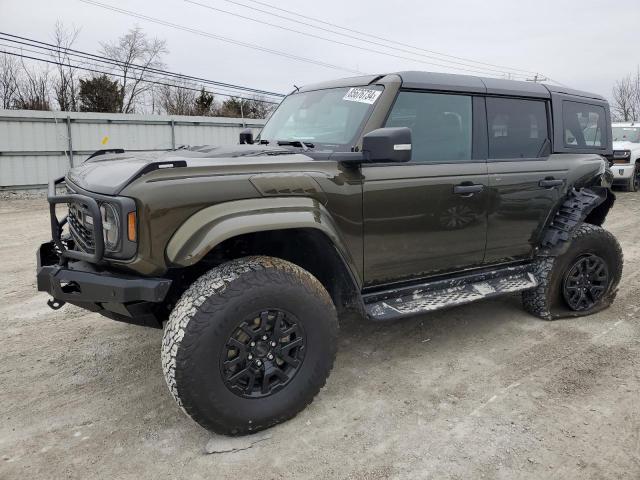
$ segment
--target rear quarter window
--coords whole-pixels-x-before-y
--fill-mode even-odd
[[[605,111],[603,107],[585,103],[570,101],[563,101],[563,134],[565,147],[572,148],[604,148],[607,144],[606,140]]]

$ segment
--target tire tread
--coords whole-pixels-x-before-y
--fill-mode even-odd
[[[522,292],[522,302],[525,310],[533,315],[546,320],[552,320],[561,317],[554,313],[550,304],[551,292],[550,293],[551,280],[558,257],[550,255],[548,251],[542,251],[535,262],[533,274],[539,282],[538,287]],[[578,316],[593,313],[609,306],[614,300],[617,293],[617,286],[622,274],[623,252],[615,236],[600,226],[587,223],[583,223],[572,234],[570,242],[574,242],[582,237],[598,235],[605,237],[607,243],[614,247],[616,256],[620,259],[617,270],[611,273],[613,279],[611,287],[604,298],[602,298],[599,308],[583,313],[574,311],[571,316]]]
[[[184,413],[209,430],[228,435],[239,435],[263,429],[293,417],[311,403],[318,392],[325,384],[336,355],[338,331],[337,313],[328,292],[313,275],[293,263],[272,257],[255,256],[236,259],[212,269],[200,277],[185,291],[173,310],[165,327],[161,351],[162,368],[167,385],[174,399]],[[327,347],[330,358],[329,371],[316,371],[311,375],[307,388],[300,389],[294,402],[295,408],[271,419],[267,423],[246,425],[244,429],[227,423],[223,415],[214,421],[201,414],[190,399],[189,390],[198,386],[190,371],[194,361],[192,357],[201,331],[211,326],[211,318],[219,313],[230,298],[243,295],[253,287],[264,285],[266,281],[284,285],[293,282],[308,294],[321,299],[331,317],[329,323],[331,342]],[[225,405],[216,404],[217,408],[224,411]]]

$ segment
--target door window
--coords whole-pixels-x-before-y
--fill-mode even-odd
[[[471,160],[472,140],[472,102],[470,96],[419,92],[400,92],[386,123],[385,127],[409,127],[412,131],[412,162],[429,163],[460,161],[467,161]]]
[[[547,114],[545,102],[534,100],[525,100],[505,98],[486,98],[489,138],[489,157],[493,159],[535,158],[541,155],[548,140]]]

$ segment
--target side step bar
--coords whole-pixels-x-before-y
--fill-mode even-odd
[[[467,275],[463,277],[450,278],[410,286],[367,294],[363,296],[366,311],[370,318],[375,321],[393,320],[437,310],[448,307],[460,305],[512,292],[516,292],[534,288],[538,285],[538,281],[530,271],[530,265],[516,266]]]

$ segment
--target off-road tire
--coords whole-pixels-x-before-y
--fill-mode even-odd
[[[558,256],[553,256],[546,252],[542,252],[535,264],[533,272],[539,283],[538,287],[522,292],[523,305],[526,311],[534,315],[547,320],[552,320],[560,318],[590,315],[609,307],[615,298],[623,267],[623,254],[619,243],[611,233],[601,227],[585,223],[578,227],[572,235],[567,249]],[[609,283],[606,290],[592,307],[586,310],[577,311],[570,308],[565,300],[562,292],[564,277],[568,269],[579,257],[591,253],[597,255],[604,260],[609,271]]]
[[[632,176],[630,177],[625,189],[628,192],[637,192],[638,190],[638,180],[640,173],[640,163],[636,162],[634,172]]]
[[[333,365],[337,349],[338,323],[336,310],[327,291],[313,275],[292,263],[271,257],[255,256],[234,260],[212,269],[194,282],[184,293],[173,310],[165,327],[161,352],[163,370],[166,382],[173,397],[184,412],[203,427],[214,432],[229,435],[241,435],[261,430],[291,418],[306,407],[324,385]],[[262,398],[244,398],[229,389],[218,366],[221,353],[229,337],[243,317],[258,310],[276,308],[291,312],[303,326],[306,338],[304,358],[296,374],[282,389]]]

